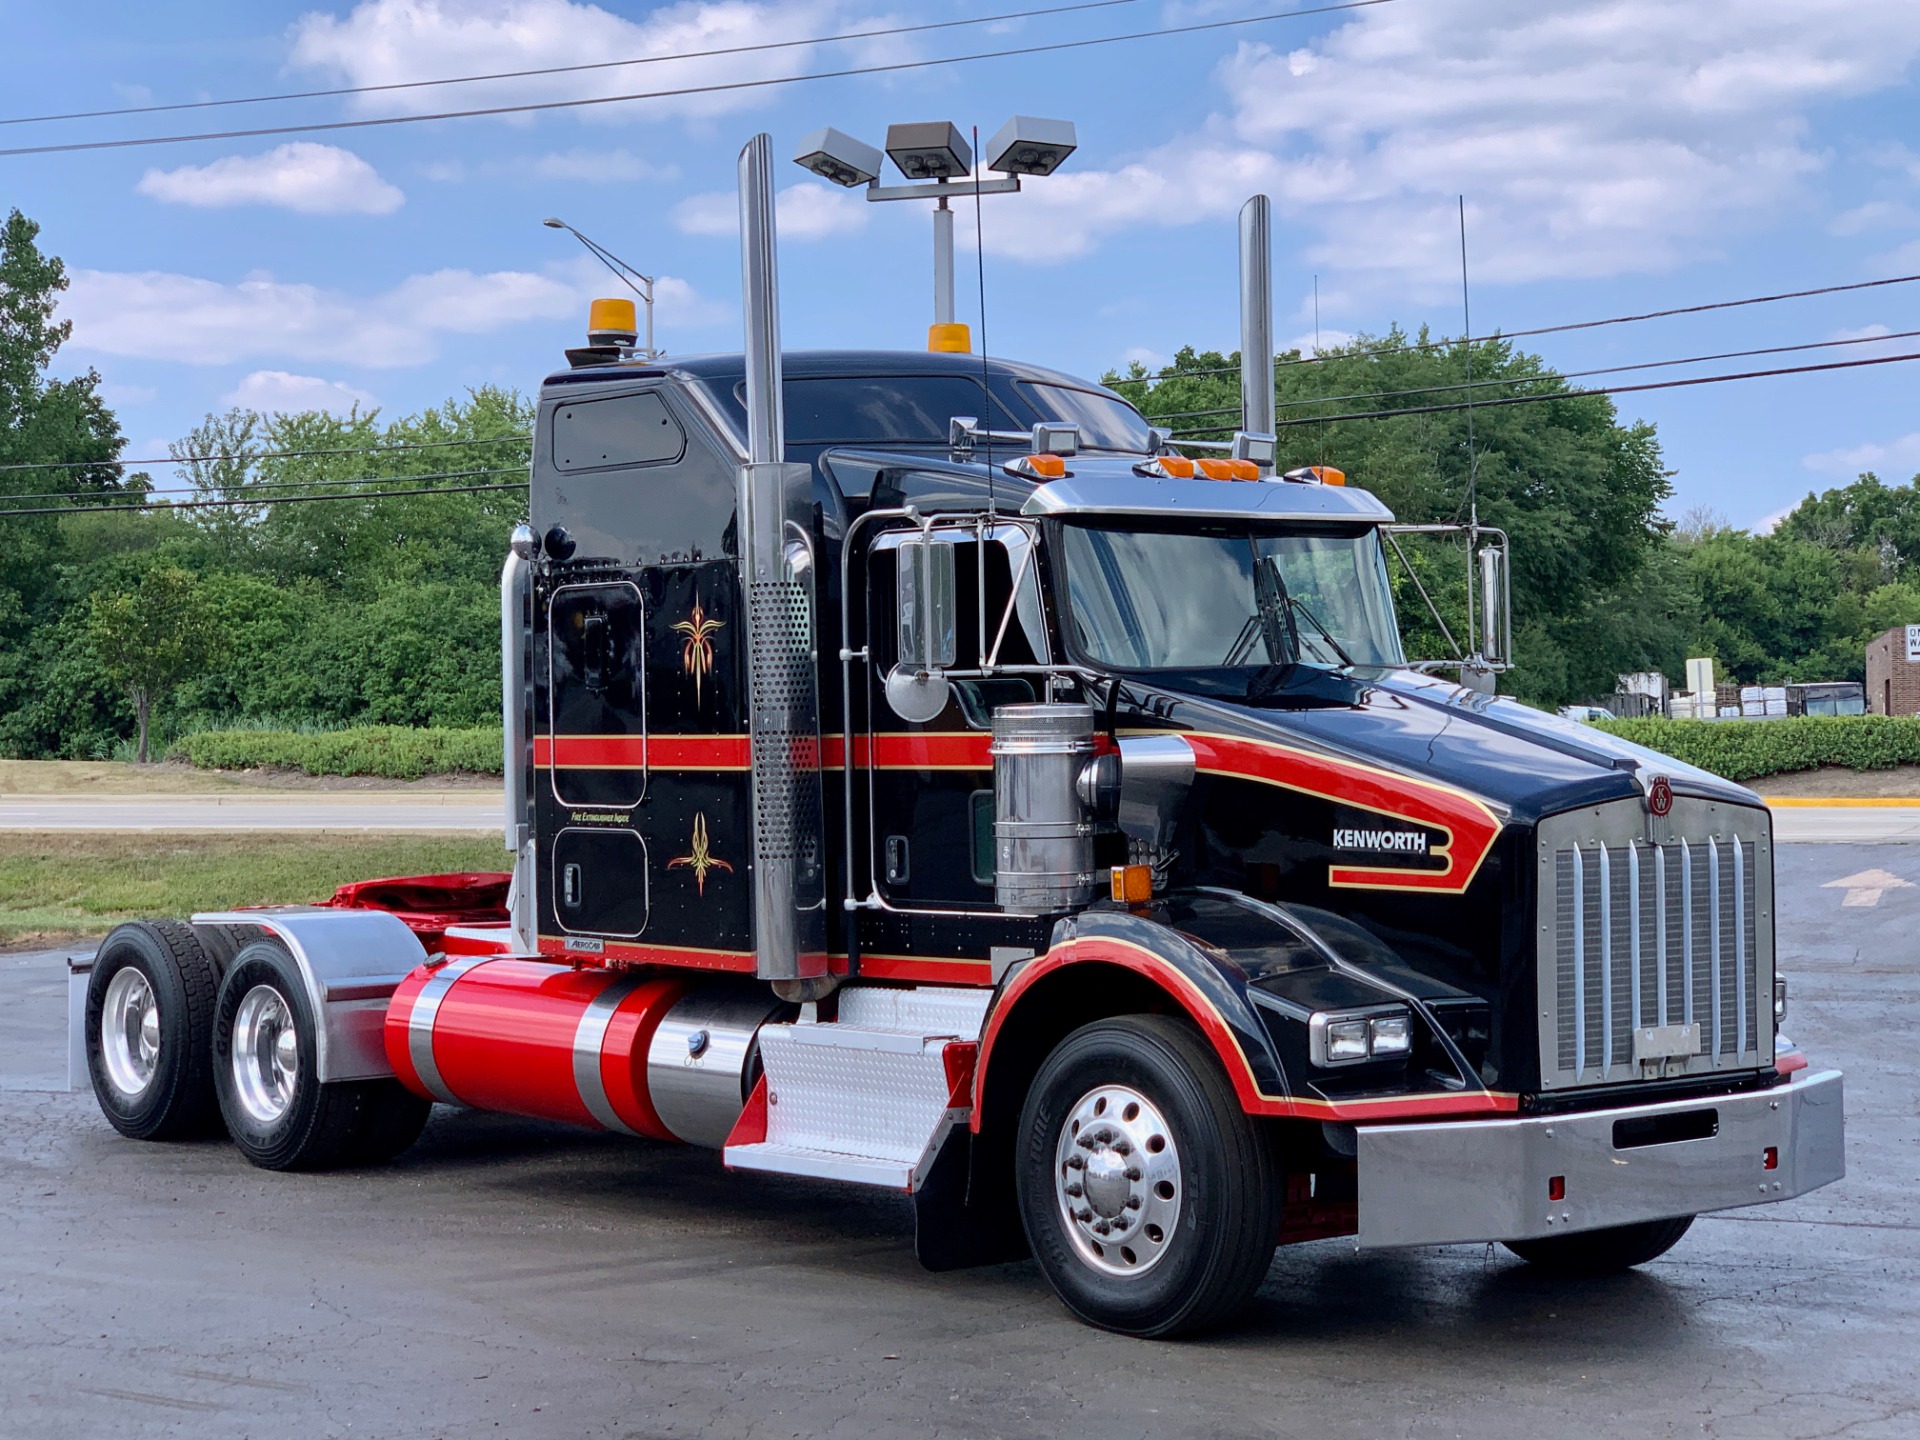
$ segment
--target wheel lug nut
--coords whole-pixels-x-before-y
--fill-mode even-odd
[[[1138,1182],[1142,1177],[1143,1173],[1139,1167],[1135,1166],[1129,1166],[1124,1172],[1125,1178],[1131,1182]]]
[[[1129,1211],[1138,1210],[1141,1206],[1142,1202],[1139,1196],[1135,1195],[1130,1195],[1124,1203],[1124,1208]]]
[[[1075,1211],[1075,1218],[1084,1224],[1093,1221],[1093,1212],[1090,1207],[1084,1206]]]
[[[1130,1154],[1133,1147],[1128,1140],[1123,1137],[1113,1143],[1112,1147],[1115,1152],[1123,1156]]]
[[[1078,1198],[1084,1193],[1082,1186],[1077,1183],[1072,1183],[1065,1186],[1065,1192],[1069,1197]]]
[[[1085,1169],[1085,1158],[1077,1153],[1068,1157],[1065,1163],[1067,1168],[1074,1170]]]
[[[1103,1219],[1094,1225],[1096,1233],[1104,1235],[1110,1233],[1113,1228],[1112,1224]]]
[[[1092,1149],[1095,1142],[1093,1137],[1087,1133],[1082,1133],[1075,1141],[1076,1145],[1084,1149]]]
[[[1111,1228],[1116,1232],[1124,1230],[1130,1223],[1128,1215],[1122,1214],[1115,1217],[1111,1223]]]

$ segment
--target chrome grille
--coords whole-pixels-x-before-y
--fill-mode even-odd
[[[1772,1052],[1772,884],[1769,824],[1765,811],[1677,799],[1673,815],[1650,822],[1636,800],[1552,817],[1540,825],[1541,903],[1539,938],[1542,1080],[1547,1089],[1756,1067]],[[1687,1054],[1674,1056],[1674,1027],[1698,1025]]]

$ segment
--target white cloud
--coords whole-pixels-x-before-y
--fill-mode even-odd
[[[257,360],[352,364],[386,369],[432,361],[447,336],[485,334],[536,321],[562,327],[569,342],[583,323],[589,296],[608,292],[609,277],[589,257],[581,256],[542,272],[445,270],[415,275],[380,293],[358,294],[281,280],[260,272],[233,283],[167,272],[74,271],[62,311],[75,322],[72,346],[114,355],[200,364],[227,364]],[[671,342],[675,328],[709,325],[731,313],[704,300],[680,278],[660,276],[656,286],[662,343]]]
[[[860,232],[868,222],[868,203],[858,193],[805,180],[776,193],[776,219],[781,239],[814,240]],[[705,192],[688,197],[674,208],[671,216],[676,228],[687,234],[731,238],[738,234],[738,198],[734,192]]]
[[[1912,228],[1920,219],[1920,215],[1910,206],[1897,202],[1881,200],[1868,202],[1837,215],[1829,222],[1828,229],[1831,234],[1843,237],[1851,236],[1874,230],[1890,228]]]
[[[257,156],[229,156],[202,166],[186,166],[173,170],[148,169],[135,188],[139,193],[169,203],[211,208],[253,204],[272,205],[306,214],[389,214],[404,204],[404,193],[380,177],[373,167],[352,152],[330,145],[294,141]]]
[[[1802,463],[1809,470],[1850,479],[1865,471],[1873,471],[1885,478],[1896,478],[1920,474],[1920,431],[1884,443],[1868,442],[1857,446],[1804,456]]]
[[[1797,502],[1780,508],[1760,518],[1749,527],[1752,534],[1763,535],[1772,533],[1777,527],[1801,502]]]
[[[1883,323],[1875,323],[1864,326],[1840,329],[1830,334],[1827,339],[1838,341],[1865,340],[1887,336],[1892,333],[1891,328]]]
[[[279,370],[260,370],[248,374],[222,399],[224,404],[266,413],[294,413],[317,410],[346,415],[357,406],[363,411],[372,409],[377,403],[371,394],[341,382]]]
[[[550,180],[590,184],[673,181],[680,176],[676,164],[657,162],[623,148],[600,150],[578,148],[533,156],[495,156],[473,162],[454,159],[438,160],[421,165],[418,172],[435,183],[460,183],[475,179]]]
[[[642,181],[670,181],[678,178],[679,168],[671,163],[658,163],[625,149],[598,151],[577,148],[568,151],[551,153],[538,157],[529,164],[530,171],[538,178],[600,184]]]
[[[1484,284],[1660,271],[1712,254],[1728,231],[1786,214],[1827,160],[1806,138],[1813,106],[1900,85],[1920,50],[1920,6],[1909,0],[1869,0],[1825,8],[1811,25],[1803,0],[1749,0],[1716,6],[1645,0],[1454,0],[1369,10],[1298,50],[1243,43],[1220,64],[1215,87],[1227,103],[1189,135],[1109,170],[1068,168],[1029,187],[1016,219],[986,214],[987,249],[1035,263],[1077,258],[1119,229],[1223,221],[1256,189],[1272,195],[1301,260],[1340,275],[1347,286],[1456,286],[1459,261],[1456,196],[1466,194],[1474,275]]]
[[[457,86],[462,108],[561,99],[584,99],[799,74],[816,58],[813,46],[693,59],[667,57],[830,33],[848,22],[844,7],[829,0],[788,0],[784,3],[682,0],[631,19],[573,0],[364,0],[343,17],[311,12],[294,24],[291,63],[352,85],[381,85],[466,74],[485,74],[652,56],[653,63]],[[768,103],[772,96],[763,88],[583,108],[578,115],[599,120],[720,115]],[[359,113],[422,113],[446,108],[449,90],[433,87],[356,96],[351,103]]]

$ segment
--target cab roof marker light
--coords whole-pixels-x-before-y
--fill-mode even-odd
[[[1196,472],[1196,461],[1176,455],[1165,455],[1137,463],[1132,467],[1135,474],[1149,478],[1165,478],[1192,479]]]
[[[1019,457],[1007,463],[1003,468],[1010,475],[1044,482],[1066,477],[1068,473],[1064,456],[1043,453]]]
[[[1347,482],[1345,472],[1330,466],[1303,466],[1290,471],[1279,477],[1282,481],[1307,484],[1322,484],[1332,486],[1345,486]]]

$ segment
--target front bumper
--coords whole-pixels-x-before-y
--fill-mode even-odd
[[[1530,1119],[1357,1127],[1358,1248],[1528,1239],[1785,1200],[1834,1182],[1844,1175],[1843,1074],[1827,1070],[1766,1091]]]

